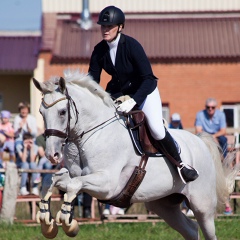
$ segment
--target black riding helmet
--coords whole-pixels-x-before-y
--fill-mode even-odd
[[[109,6],[105,8],[100,12],[99,17],[97,24],[102,25],[118,25],[122,24],[124,28],[125,17],[124,14],[121,9],[118,8],[114,6]]]

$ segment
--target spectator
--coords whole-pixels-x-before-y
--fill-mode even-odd
[[[88,194],[84,192],[83,195],[83,217],[86,218],[91,218],[91,208],[92,200],[92,196],[91,196]]]
[[[183,129],[182,123],[181,122],[181,118],[179,113],[174,113],[173,115],[172,113],[171,120],[171,121],[169,125],[169,128],[178,129]]]
[[[224,112],[223,112],[218,109],[216,109],[217,105],[217,103],[216,99],[212,98],[208,98],[206,101],[205,108],[204,110],[198,112],[196,117],[195,126],[196,133],[200,133],[200,132],[204,131],[212,135],[219,143],[222,149],[224,157],[226,157],[227,153],[227,138],[225,137],[226,131],[226,118]]]
[[[195,127],[196,133],[200,133],[200,132],[204,131],[210,134],[218,141],[220,146],[221,146],[223,152],[223,156],[226,157],[227,153],[227,138],[225,137],[226,131],[226,118],[224,112],[221,111],[217,109],[217,102],[215,98],[208,98],[205,105],[205,109],[197,113],[195,123]],[[224,214],[228,215],[232,213],[232,210],[229,202],[225,202],[225,209]]]
[[[18,106],[19,113],[20,114],[16,116],[14,120],[14,126],[16,145],[19,141],[20,143],[23,139],[23,134],[26,132],[30,133],[33,137],[34,139],[37,135],[37,125],[36,118],[30,114],[29,115],[30,110],[30,106],[29,103],[25,102],[20,102]]]
[[[105,208],[103,212],[103,215],[111,215],[109,214],[116,215],[124,215],[125,213],[123,208],[116,207],[108,204],[105,204]]]
[[[3,164],[3,153],[4,151],[8,151],[10,155],[10,161],[14,161],[15,160],[14,141],[14,130],[12,125],[10,122],[11,113],[9,111],[5,110],[4,110],[2,111],[1,112],[0,134],[0,164]]]
[[[20,144],[16,145],[16,163],[18,168],[27,169],[31,169],[35,170],[38,169],[36,161],[38,152],[38,147],[34,142],[33,137],[30,133],[26,132],[25,134],[24,132],[22,144]],[[21,195],[28,195],[29,193],[28,189],[27,191],[27,186],[28,174],[29,173],[23,172],[21,177],[20,192]],[[32,189],[32,194],[37,195],[39,195],[38,185],[36,181],[37,179],[38,173],[32,173],[31,181]]]
[[[77,195],[77,196],[76,200],[75,205],[78,205],[79,211],[79,217],[87,218],[91,218],[91,208],[92,200],[92,196],[91,196],[88,194],[84,192]]]
[[[46,143],[45,138],[43,134],[39,134],[41,135],[38,135],[35,142],[38,147],[38,154],[39,158],[38,167],[40,169],[52,169],[53,167],[52,163],[47,159],[45,155]],[[40,175],[39,173],[36,182],[40,182]],[[45,177],[48,173],[43,173],[42,176],[43,180]]]

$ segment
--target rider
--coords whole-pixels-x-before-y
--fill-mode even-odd
[[[157,86],[157,79],[153,74],[150,63],[140,43],[133,38],[122,33],[122,29],[124,28],[125,16],[121,9],[114,6],[108,6],[101,11],[99,15],[98,24],[101,25],[101,31],[103,40],[96,45],[92,53],[89,69],[89,73],[96,82],[100,83],[100,76],[103,68],[113,78],[107,83],[106,91],[110,93],[112,97],[122,102],[117,110],[124,112],[128,112],[134,107],[136,107],[144,112],[152,135],[157,141],[157,148],[162,150],[167,157],[172,161],[177,168],[181,178],[185,182],[193,181],[198,177],[198,173],[194,168],[189,168],[182,162],[174,141],[170,134],[164,127],[162,119],[162,105],[160,95]]]

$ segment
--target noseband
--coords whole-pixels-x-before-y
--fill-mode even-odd
[[[71,117],[70,108],[71,102],[74,107],[76,115],[76,120],[75,125],[78,121],[78,115],[79,113],[76,107],[76,105],[74,101],[68,93],[68,91],[66,87],[65,93],[65,97],[59,99],[50,104],[46,103],[44,100],[44,98],[42,98],[42,102],[45,107],[49,108],[53,106],[57,103],[64,100],[68,100],[67,105],[68,116],[68,120],[66,130],[66,132],[64,132],[54,129],[46,129],[44,133],[44,135],[45,137],[54,136],[65,139],[65,144],[69,141],[70,137],[70,123]]]

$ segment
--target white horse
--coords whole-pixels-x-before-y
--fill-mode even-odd
[[[78,225],[72,218],[72,203],[79,192],[85,192],[100,200],[106,200],[111,199],[120,193],[126,184],[135,168],[139,163],[141,158],[135,150],[125,123],[125,118],[118,113],[114,104],[108,93],[103,90],[91,77],[78,71],[67,71],[64,78],[56,77],[42,83],[33,78],[35,85],[43,95],[40,111],[44,119],[46,130],[46,156],[54,164],[64,161],[65,167],[58,172],[49,183],[44,183],[45,188],[42,192],[42,200],[40,204],[40,210],[37,215],[37,219],[41,222],[42,232],[46,238],[54,238],[57,233],[57,226],[55,220],[51,217],[49,205],[53,187],[56,187],[66,192],[61,210],[57,215],[56,221],[62,223],[63,228],[68,236],[75,236],[78,232]],[[216,239],[214,219],[217,202],[223,203],[229,195],[233,185],[236,172],[226,171],[228,166],[222,165],[220,152],[216,143],[210,135],[197,136],[187,131],[168,129],[181,148],[181,159],[199,171],[199,178],[185,185],[181,180],[173,165],[164,157],[150,157],[146,166],[146,173],[145,177],[131,199],[131,203],[144,202],[148,210],[155,213],[186,239],[199,239],[199,224],[205,239]],[[194,213],[197,223],[181,213],[180,205],[184,198]]]

